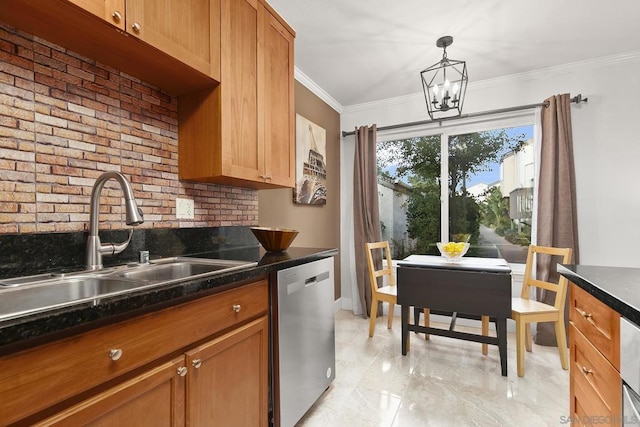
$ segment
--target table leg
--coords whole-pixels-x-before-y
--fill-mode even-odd
[[[409,348],[409,335],[408,331],[409,315],[410,306],[406,305],[401,305],[401,331],[402,351],[402,355],[406,355]]]
[[[488,336],[489,332],[489,316],[483,316],[485,315],[481,316],[481,321],[482,335],[484,336]],[[484,343],[482,345],[482,352],[483,356],[488,354],[488,344]]]
[[[507,376],[507,328],[506,326],[507,322],[507,318],[498,318],[496,322],[497,335],[498,339],[498,343],[501,366],[502,376]]]

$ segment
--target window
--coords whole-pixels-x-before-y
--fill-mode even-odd
[[[501,257],[512,263],[526,263],[526,248],[531,238],[535,161],[532,125],[515,127],[497,128],[465,133],[437,134],[385,141],[378,144],[378,181],[382,238],[390,241],[395,259],[401,259],[413,253],[438,254],[435,243],[439,241],[468,241],[472,244],[468,256]]]

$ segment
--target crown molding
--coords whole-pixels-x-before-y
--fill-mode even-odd
[[[543,68],[526,72],[508,75],[476,82],[468,82],[468,88],[477,89],[483,89],[530,81],[583,71],[590,69],[595,69],[614,65],[640,61],[640,50],[602,57],[555,66]]]
[[[502,86],[509,84],[519,83],[557,76],[582,71],[604,67],[609,67],[613,65],[640,61],[640,50],[630,52],[602,57],[534,70],[475,82],[469,82],[467,90],[472,89],[483,89]],[[424,95],[421,91],[416,93],[369,102],[344,106],[343,111],[348,113],[379,109],[380,108],[403,104],[414,103],[418,101],[424,102]]]
[[[344,107],[313,81],[309,77],[296,67],[294,69],[294,78],[322,100],[326,103],[337,112],[341,114],[344,108]]]
[[[402,104],[415,103],[417,97],[417,101],[424,102],[424,93],[420,92],[379,100],[364,103],[348,105],[343,108],[344,113],[350,112],[349,113],[378,109],[383,106],[387,107],[400,105]]]

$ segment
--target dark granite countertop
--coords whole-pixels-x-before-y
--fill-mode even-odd
[[[640,325],[640,268],[610,267],[579,265],[558,265],[558,273],[566,277],[578,286],[585,290],[632,322]]]
[[[5,354],[72,334],[98,327],[222,291],[262,278],[268,277],[272,272],[336,255],[338,249],[310,248],[301,248],[293,247],[282,253],[270,253],[259,247],[245,247],[221,252],[197,253],[198,258],[217,258],[255,261],[257,265],[204,279],[193,280],[162,286],[143,289],[129,294],[103,298],[96,302],[87,302],[0,322],[0,354]]]

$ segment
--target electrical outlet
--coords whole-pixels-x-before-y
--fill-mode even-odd
[[[194,219],[194,201],[189,199],[176,198],[176,219]]]

